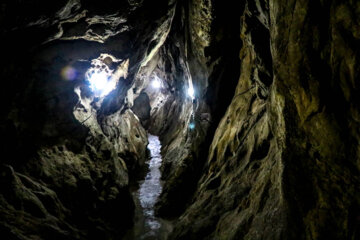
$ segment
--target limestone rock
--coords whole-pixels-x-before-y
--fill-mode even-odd
[[[359,23],[351,17],[360,9],[357,4],[332,1],[324,3],[290,1],[247,1],[242,3],[240,35],[242,43],[240,52],[241,68],[239,80],[232,100],[216,131],[205,166],[190,205],[176,223],[170,239],[357,239],[359,235],[358,227],[359,205],[359,195],[358,134],[352,130],[357,124],[356,118],[349,117],[357,115],[357,101],[349,96],[357,96],[356,84],[353,80],[356,65],[353,57],[358,55],[352,42],[357,40],[356,29]],[[320,17],[319,12],[325,13]]]
[[[24,1],[4,0],[0,9],[0,29],[2,61],[1,69],[0,108],[1,153],[0,168],[0,236],[5,239],[120,239],[133,224],[134,204],[130,188],[144,169],[146,157],[147,132],[161,136],[163,162],[162,169],[163,190],[156,206],[157,214],[171,222],[174,228],[168,239],[360,239],[360,209],[359,56],[360,4],[356,1],[338,1],[252,0],[236,1],[200,0],[178,1],[121,0],[87,1],[74,0],[48,1]],[[107,95],[95,94],[86,80],[99,67],[111,75],[117,84]],[[161,81],[160,88],[151,88],[153,80]],[[193,86],[195,96],[189,96],[188,89]]]

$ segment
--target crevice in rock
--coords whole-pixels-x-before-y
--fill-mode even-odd
[[[148,0],[111,0],[97,1],[63,0],[52,3],[44,0],[25,1],[17,0],[3,0],[0,9],[0,29],[2,61],[0,72],[2,83],[0,90],[0,234],[3,238],[32,240],[135,239],[359,239],[360,180],[359,53],[359,20],[360,6],[357,1],[244,0],[236,3],[216,0],[160,0],[155,3]],[[159,136],[161,147],[146,149],[154,143],[152,135]],[[154,168],[149,158],[158,159],[161,153],[162,164]],[[138,199],[138,191],[149,200]],[[151,222],[155,228],[143,227]],[[162,226],[159,231],[155,229],[159,222]]]

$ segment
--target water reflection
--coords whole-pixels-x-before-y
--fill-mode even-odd
[[[136,191],[132,191],[136,207],[135,212],[135,222],[133,227],[125,236],[122,240],[167,240],[169,234],[172,230],[172,226],[171,222],[155,217],[154,207],[162,190],[161,173],[160,168],[162,160],[160,155],[161,145],[158,136],[148,135],[148,139],[149,143],[147,147],[150,152],[150,158],[147,162],[149,168],[145,180],[139,182],[139,187]]]
[[[145,181],[141,185],[138,194],[141,206],[142,206],[145,220],[145,227],[149,227],[150,231],[146,233],[144,237],[149,236],[155,236],[157,231],[161,227],[161,223],[155,218],[154,211],[154,206],[162,190],[162,186],[160,181],[161,175],[160,168],[162,160],[160,154],[161,148],[161,144],[157,136],[149,135],[148,137],[149,143],[147,147],[149,149],[151,158],[148,163],[149,165],[149,171],[146,176]]]

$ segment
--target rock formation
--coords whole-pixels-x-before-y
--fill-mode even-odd
[[[244,0],[240,1],[198,0],[177,1],[173,0],[108,0],[100,1],[88,0],[34,1],[6,0],[1,4],[0,23],[1,51],[2,55],[0,99],[2,110],[0,116],[1,141],[0,180],[0,239],[32,240],[39,239],[122,239],[134,224],[135,205],[131,189],[146,171],[148,133],[159,136],[162,147],[162,167],[163,189],[156,207],[156,215],[172,223],[173,228],[167,239],[352,239],[360,239],[360,104],[359,79],[360,1],[346,1]],[[107,81],[114,81],[114,87],[102,96],[88,85],[94,72],[106,72]],[[153,88],[152,81],[159,81],[159,86]],[[194,96],[188,93],[188,88],[194,88]]]

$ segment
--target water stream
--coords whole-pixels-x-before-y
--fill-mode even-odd
[[[134,227],[125,239],[153,240],[157,239],[166,239],[167,234],[171,231],[171,227],[170,223],[161,219],[156,217],[155,214],[154,207],[162,190],[161,173],[160,168],[162,161],[161,154],[161,144],[158,137],[150,134],[149,133],[148,138],[149,143],[147,147],[150,152],[150,159],[146,162],[149,169],[144,180],[139,182],[139,188],[133,194],[136,206],[135,215],[135,223]]]
[[[157,230],[160,228],[161,224],[154,216],[154,207],[157,200],[162,190],[162,186],[160,181],[161,175],[160,168],[162,160],[160,153],[161,148],[161,144],[157,136],[149,135],[148,140],[149,140],[148,149],[150,150],[150,154],[151,158],[149,164],[149,171],[146,176],[145,181],[141,185],[138,193],[141,205],[142,206],[145,219],[145,226],[151,229],[146,235],[155,235]]]

